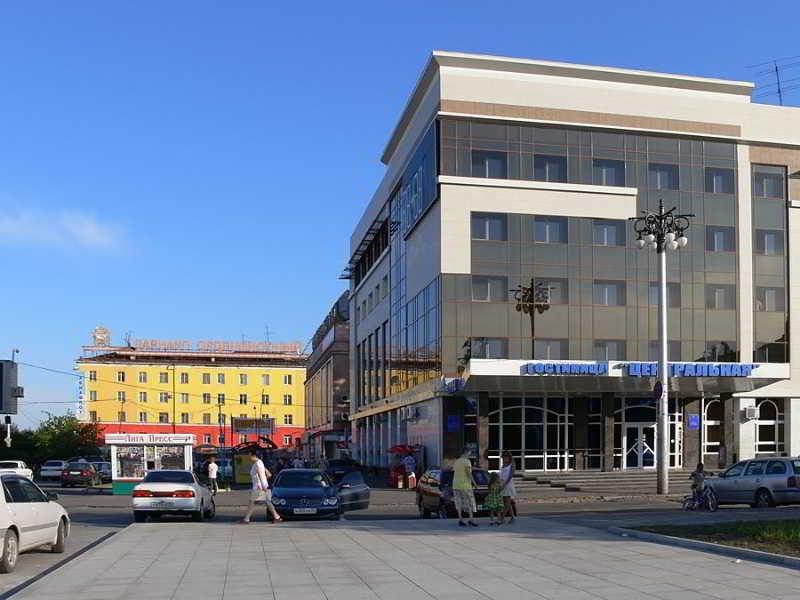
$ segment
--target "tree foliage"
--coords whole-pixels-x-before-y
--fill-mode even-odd
[[[54,458],[66,459],[75,456],[98,454],[98,441],[99,433],[97,424],[80,422],[71,412],[65,415],[55,415],[49,414],[33,433],[33,439],[37,450],[42,451],[41,459]]]

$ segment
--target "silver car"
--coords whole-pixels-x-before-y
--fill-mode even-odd
[[[166,514],[177,515],[190,515],[194,521],[201,521],[205,518],[212,519],[215,515],[215,502],[208,488],[200,484],[193,472],[186,470],[154,470],[148,472],[142,481],[133,488],[132,497],[132,505],[135,522],[143,522],[148,516],[156,518]]]
[[[717,476],[708,479],[706,483],[712,488],[720,504],[749,504],[753,507],[772,507],[784,504],[800,503],[800,458],[775,457],[752,459],[739,462]]]

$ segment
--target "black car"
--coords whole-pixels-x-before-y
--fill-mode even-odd
[[[325,472],[333,481],[337,483],[342,480],[343,477],[349,473],[360,470],[360,464],[351,459],[335,459],[329,461],[325,470]]]
[[[86,462],[68,462],[64,467],[61,473],[61,483],[62,487],[73,487],[76,485],[92,487],[101,484],[101,476],[95,468],[93,464]]]
[[[359,472],[354,472],[347,475],[336,486],[327,474],[315,469],[285,469],[277,475],[272,488],[272,502],[277,512],[284,518],[327,518],[338,519],[344,511],[368,507],[370,491]]]
[[[453,496],[452,484],[453,480],[453,470],[449,468],[442,469],[432,468],[425,472],[418,482],[416,494],[417,507],[422,518],[430,518],[435,515],[441,518],[456,517],[456,511]],[[485,470],[474,467],[472,474],[477,486],[474,490],[477,512],[479,514],[488,512],[484,506],[488,490],[489,473]]]

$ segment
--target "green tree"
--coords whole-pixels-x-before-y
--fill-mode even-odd
[[[75,456],[97,454],[99,432],[97,424],[80,422],[71,412],[64,415],[55,415],[48,413],[47,417],[33,433],[33,440],[43,459],[52,458],[66,459]]]

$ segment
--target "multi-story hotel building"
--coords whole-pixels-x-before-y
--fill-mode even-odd
[[[304,429],[305,412],[304,389],[306,356],[301,354],[299,344],[269,344],[254,342],[200,342],[195,346],[187,341],[135,340],[123,346],[111,346],[109,331],[99,328],[94,331],[92,345],[83,347],[83,356],[76,361],[76,369],[83,376],[79,412],[82,419],[100,424],[102,433],[192,433],[199,444],[229,447],[261,437],[268,437],[279,447],[293,448],[300,442]]]
[[[427,465],[442,464],[466,445],[493,469],[502,450],[509,450],[522,470],[622,469],[655,467],[654,361],[658,359],[658,266],[656,252],[635,249],[636,235],[628,219],[664,204],[692,217],[687,247],[668,254],[670,467],[692,466],[701,459],[715,467],[749,457],[800,453],[800,336],[788,334],[800,330],[800,262],[788,260],[800,240],[800,109],[753,103],[751,83],[610,68],[435,51],[428,62],[382,153],[387,172],[351,236],[351,419],[356,458],[369,465],[387,465],[386,448],[398,443],[421,444]],[[540,310],[526,313],[518,301],[533,291]]]

